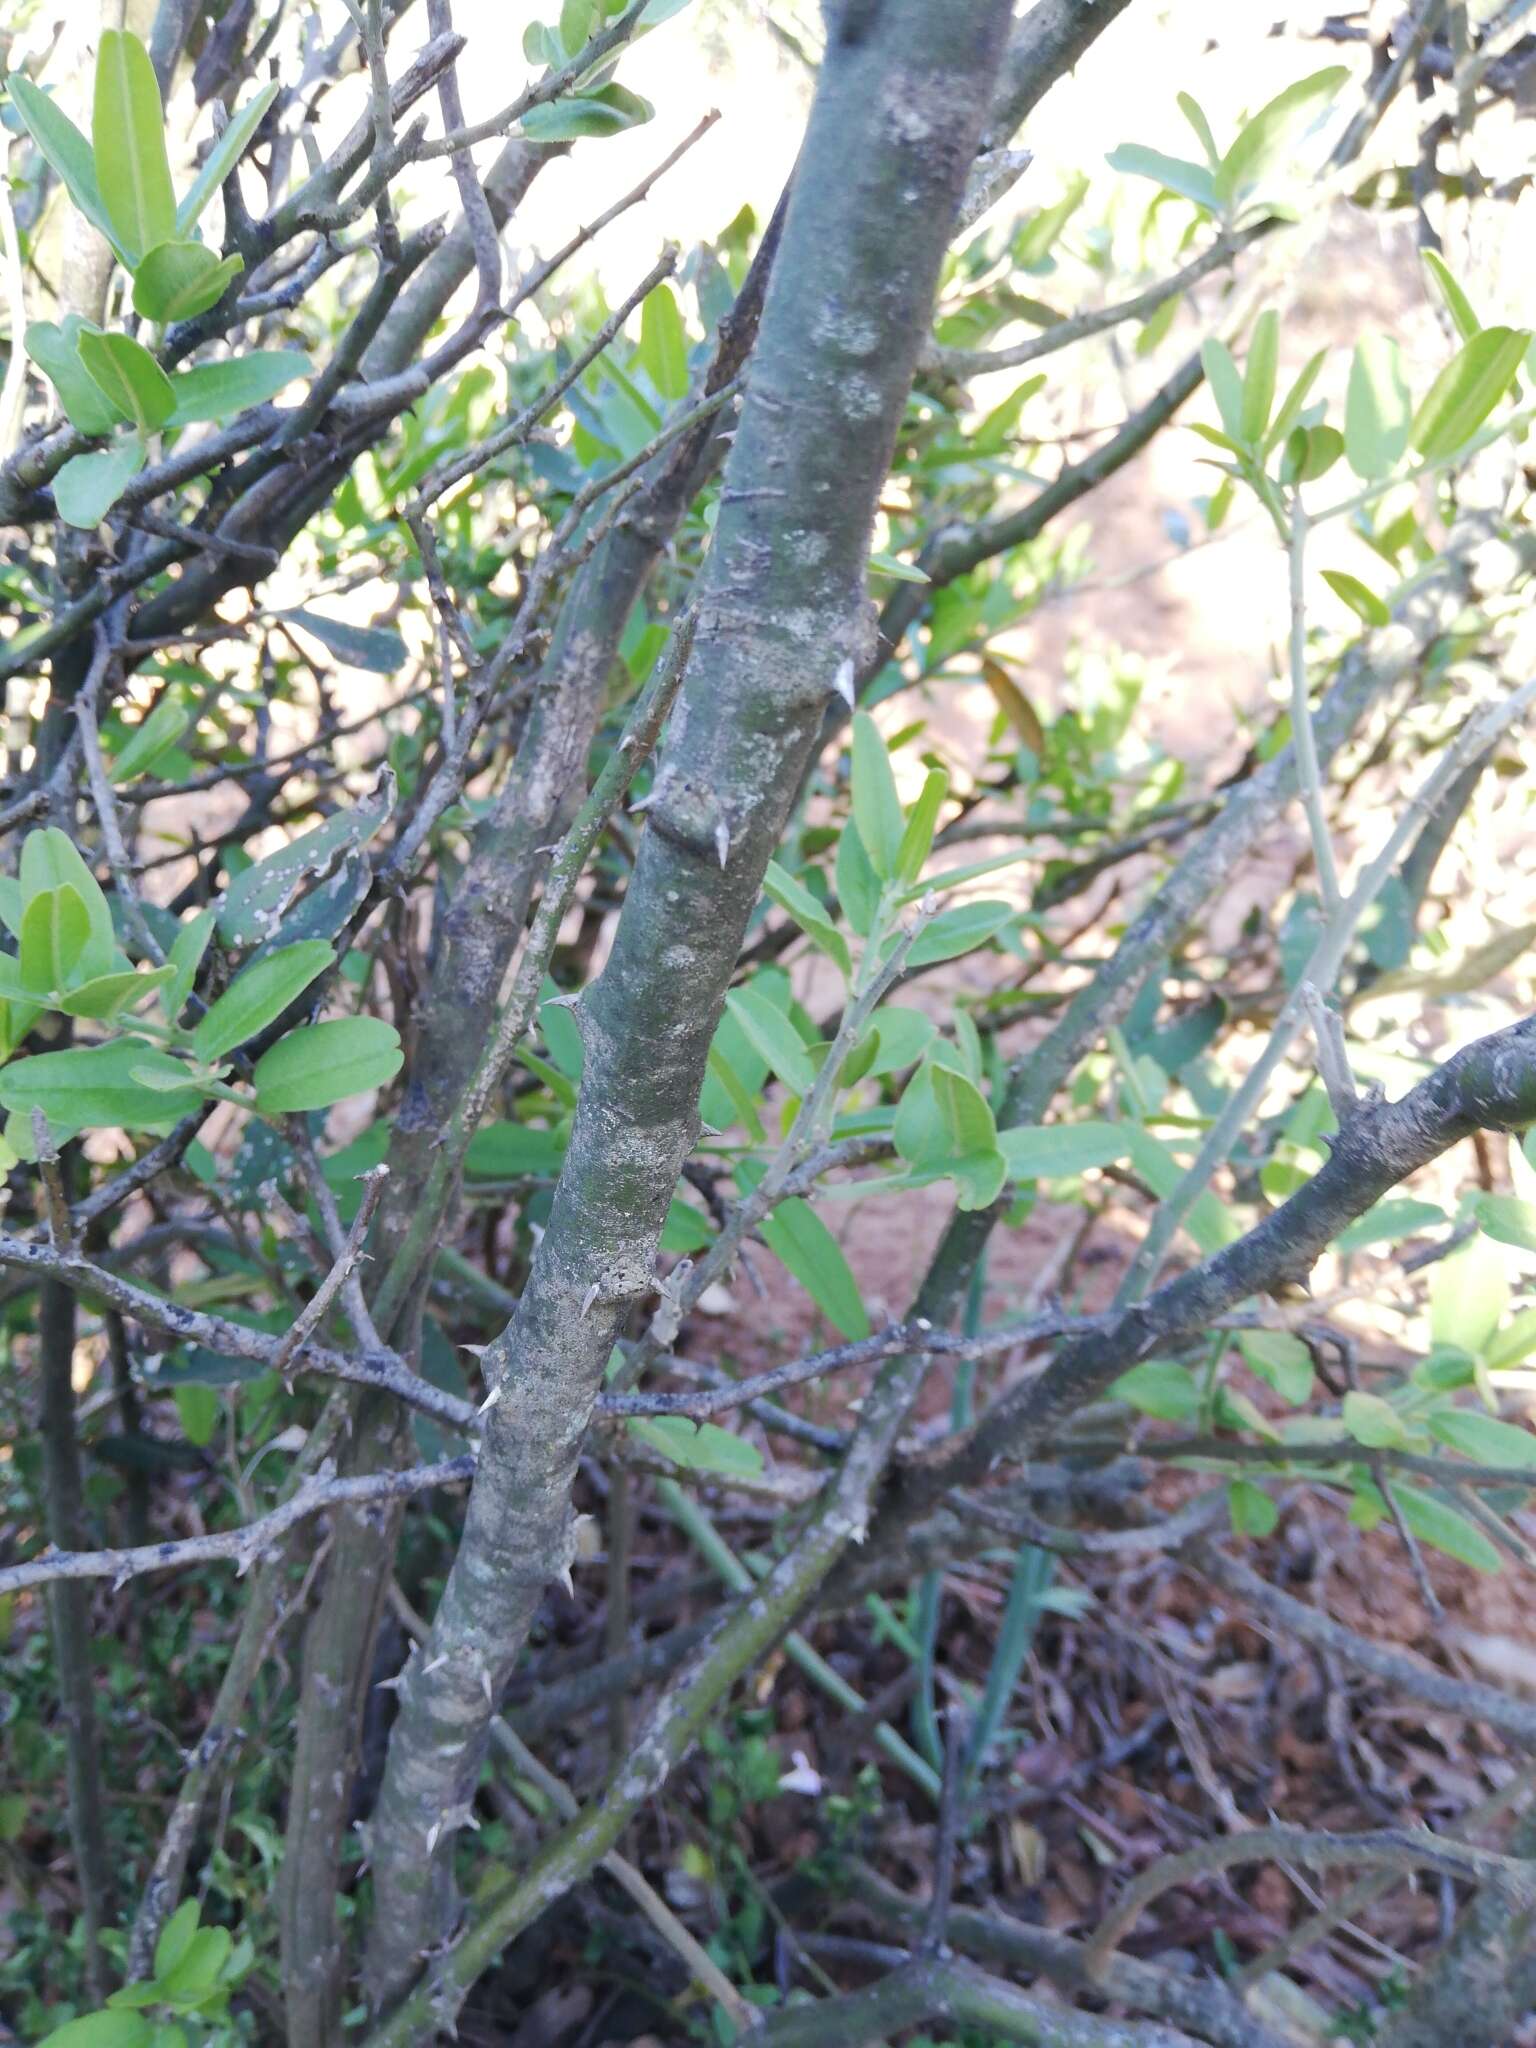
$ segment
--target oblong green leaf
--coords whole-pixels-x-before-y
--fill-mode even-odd
[[[1395,1484],[1390,1491],[1408,1529],[1419,1539],[1473,1569],[1490,1574],[1503,1570],[1499,1551],[1482,1531],[1464,1515],[1416,1487]]]
[[[193,713],[178,697],[171,695],[162,698],[132,730],[121,750],[114,756],[111,765],[111,777],[116,786],[125,786],[154,767],[159,760],[175,746],[192,722]]]
[[[244,259],[237,253],[221,259],[201,243],[172,240],[157,244],[145,252],[134,274],[133,306],[144,318],[163,324],[189,319],[217,304],[233,278],[244,270]]]
[[[169,379],[149,351],[125,334],[100,332],[86,327],[77,338],[81,362],[102,391],[135,422],[143,433],[152,433],[167,423],[174,407],[174,396]]]
[[[149,249],[170,239],[175,231],[176,205],[164,137],[164,120],[158,84],[147,50],[136,35],[120,29],[103,29],[99,39],[95,83],[92,136],[96,172],[102,200],[132,265]]]
[[[310,375],[311,361],[299,350],[260,350],[196,366],[172,376],[173,410],[166,425],[176,427],[195,422],[225,420],[252,406],[267,402],[298,377]]]
[[[1243,415],[1244,403],[1243,380],[1227,346],[1218,337],[1208,337],[1201,343],[1200,354],[1207,381],[1216,400],[1225,432],[1239,447],[1243,442]]]
[[[1435,380],[1412,421],[1410,443],[1427,460],[1436,461],[1454,454],[1469,442],[1504,395],[1517,372],[1531,337],[1529,331],[1499,326],[1483,329],[1469,339]]]
[[[127,256],[102,198],[94,155],[89,141],[49,95],[19,73],[12,72],[6,84],[11,99],[43,157],[61,181],[78,211],[109,241],[118,257],[126,262]]]
[[[766,1243],[842,1335],[854,1342],[870,1334],[869,1320],[856,1281],[835,1238],[810,1205],[798,1198],[781,1203],[759,1226]]]
[[[1131,1149],[1128,1130],[1112,1123],[1085,1121],[1042,1126],[1016,1126],[999,1131],[997,1141],[1014,1180],[1059,1179],[1124,1160]]]
[[[83,2015],[54,2030],[43,2038],[38,2048],[147,2048],[154,2031],[149,2020],[137,2011],[108,2009]]]
[[[1213,212],[1219,209],[1220,201],[1215,179],[1205,166],[1169,155],[1145,146],[1133,143],[1121,145],[1108,154],[1106,161],[1111,168],[1123,174],[1145,177]]]
[[[851,720],[852,800],[854,817],[863,846],[876,875],[887,881],[898,873],[898,859],[905,828],[905,816],[899,800],[887,746],[875,722],[866,712],[856,712]]]
[[[233,115],[201,166],[176,211],[175,226],[180,233],[188,232],[207,205],[213,194],[225,181],[248,147],[267,111],[280,90],[279,83],[274,80],[260,88],[250,101]]]
[[[657,393],[664,399],[680,399],[687,394],[689,383],[687,337],[676,299],[669,285],[663,282],[649,293],[642,305],[639,358]]]
[[[128,968],[96,976],[69,989],[59,1000],[58,1006],[66,1015],[100,1022],[111,1022],[133,1008],[149,994],[172,979],[174,969],[168,966],[143,970]]]
[[[1292,84],[1268,102],[1247,122],[1223,158],[1216,180],[1223,201],[1233,205],[1247,196],[1325,102],[1333,97],[1348,80],[1348,70],[1341,65],[1320,70]]]
[[[1462,340],[1469,339],[1480,330],[1482,324],[1468,297],[1437,251],[1425,248],[1419,252]]]
[[[268,1115],[325,1108],[350,1096],[383,1085],[398,1072],[404,1057],[395,1028],[379,1019],[360,1017],[325,1021],[290,1032],[261,1057],[253,1072],[258,1108]]]
[[[940,810],[948,793],[949,777],[946,770],[939,768],[928,771],[922,790],[909,811],[897,855],[897,877],[907,885],[916,882],[929,855]]]
[[[531,142],[548,143],[608,137],[652,120],[655,106],[641,96],[618,84],[610,84],[530,108],[520,122],[522,132]]]
[[[210,1064],[251,1039],[273,1021],[335,960],[334,950],[322,940],[310,940],[281,948],[248,966],[210,1007],[193,1031],[193,1050],[200,1061]]]
[[[64,989],[89,945],[91,934],[88,911],[78,892],[70,885],[40,891],[28,901],[23,920],[18,962],[22,985],[30,995],[43,996]]]
[[[1385,602],[1358,579],[1346,572],[1330,570],[1323,570],[1323,579],[1341,600],[1369,626],[1380,627],[1389,623],[1391,614]]]
[[[306,608],[295,608],[280,615],[303,627],[340,659],[350,665],[370,672],[392,675],[401,667],[407,656],[405,642],[397,633],[380,629],[359,627],[347,622],[326,618]]]
[[[1440,1441],[1476,1462],[1492,1466],[1536,1468],[1536,1433],[1474,1410],[1442,1409],[1430,1413],[1427,1418],[1430,1430]]]
[[[907,955],[908,966],[912,968],[936,964],[970,951],[998,935],[1004,928],[1017,920],[1019,913],[1015,906],[996,899],[979,899],[939,914],[919,933]]]
[[[1274,400],[1279,346],[1279,317],[1275,309],[1266,309],[1255,323],[1244,372],[1241,423],[1243,438],[1250,444],[1259,444],[1264,437]]]
[[[203,1098],[196,1086],[153,1088],[134,1078],[135,1068],[160,1075],[169,1083],[188,1070],[134,1038],[121,1038],[104,1046],[38,1054],[0,1069],[0,1104],[12,1111],[42,1110],[56,1136],[91,1128],[149,1129],[175,1120],[198,1106]]]
[[[1399,346],[1391,337],[1379,335],[1366,337],[1355,347],[1347,388],[1345,422],[1345,454],[1352,470],[1364,480],[1376,480],[1389,474],[1407,448],[1412,411],[1411,398],[1401,364]]]
[[[775,1075],[798,1095],[806,1095],[814,1084],[816,1071],[804,1041],[787,1014],[752,989],[732,990],[727,997],[727,1007],[753,1047]]]
[[[137,435],[122,435],[109,448],[72,457],[54,476],[52,484],[54,499],[60,518],[68,525],[88,531],[98,526],[132,479],[145,466],[145,449]]]
[[[28,356],[50,380],[66,417],[80,432],[103,436],[132,416],[121,409],[87,372],[78,353],[78,333],[86,324],[78,315],[68,315],[62,324],[44,321],[31,322],[25,330],[24,343]]]

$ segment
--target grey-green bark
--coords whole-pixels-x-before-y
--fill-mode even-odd
[[[837,10],[767,300],[738,435],[727,463],[714,545],[702,579],[695,647],[610,961],[579,1005],[586,1069],[566,1163],[519,1313],[484,1362],[498,1389],[461,1545],[426,1649],[407,1676],[373,1832],[376,1914],[365,1976],[373,2004],[386,2007],[409,1986],[443,1923],[452,1839],[466,1818],[491,1716],[545,1587],[571,1559],[569,1483],[603,1370],[627,1313],[650,1287],[658,1239],[682,1164],[694,1144],[706,1055],[746,925],[843,660],[858,657],[868,630],[863,580],[872,519],[1008,23],[1002,0],[967,0],[938,14],[921,0],[853,0]]]

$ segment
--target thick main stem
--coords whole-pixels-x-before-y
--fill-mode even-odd
[[[938,13],[922,0],[860,0],[837,11],[787,215],[699,603],[699,633],[610,962],[578,1010],[587,1057],[577,1115],[550,1219],[516,1318],[484,1361],[499,1387],[459,1550],[426,1651],[407,1677],[374,1829],[376,1920],[368,1952],[366,1984],[375,2006],[389,2006],[413,1980],[446,1912],[451,1844],[467,1815],[493,1709],[545,1589],[571,1559],[569,1483],[602,1374],[627,1314],[651,1285],[656,1247],[681,1167],[694,1142],[706,1056],[743,935],[842,659],[858,654],[865,626],[864,569],[873,517],[1008,20],[1003,0],[965,0]]]

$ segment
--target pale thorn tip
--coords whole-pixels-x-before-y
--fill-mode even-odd
[[[500,1400],[502,1389],[499,1382],[490,1389],[490,1390],[479,1406],[477,1412],[483,1415]]]
[[[629,804],[628,809],[630,815],[635,815],[645,812],[654,804],[657,798],[657,792],[653,790]]]
[[[844,701],[851,712],[855,706],[855,667],[851,658],[845,658],[838,668],[833,679],[832,691]]]
[[[730,851],[731,837],[728,823],[722,818],[715,824],[714,841],[720,867],[723,871],[727,866]]]
[[[594,1282],[589,1288],[584,1296],[580,1313],[583,1319],[587,1317],[598,1298],[600,1291],[600,1282]]]

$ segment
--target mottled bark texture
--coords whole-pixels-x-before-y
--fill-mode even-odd
[[[375,1263],[394,1305],[381,1334],[414,1353],[416,1312],[442,1216],[422,1210],[423,1191],[497,1022],[500,991],[549,856],[576,809],[615,658],[630,614],[692,500],[720,457],[712,419],[657,458],[643,492],[576,576],[563,604],[515,762],[472,847],[437,933],[431,983],[417,1023],[409,1086],[388,1154],[391,1174],[375,1237]],[[290,2048],[314,2048],[334,2035],[340,2008],[344,1957],[333,1902],[381,1604],[393,1560],[403,1503],[385,1501],[338,1516],[331,1562],[305,1642],[302,1694],[279,1900]],[[703,386],[718,391],[738,374],[752,347],[780,224],[774,216],[735,305],[722,325]],[[354,1396],[352,1432],[342,1466],[348,1476],[385,1469],[410,1455],[409,1423],[389,1395]],[[466,235],[452,237],[437,254],[455,256],[432,280],[433,294],[447,295],[473,267]],[[401,303],[412,341],[421,340],[427,309]],[[508,189],[493,173],[487,187],[499,212]],[[509,144],[537,169],[538,153]]]
[[[770,283],[738,436],[727,463],[714,545],[702,579],[694,651],[610,961],[578,1008],[587,1059],[577,1116],[553,1208],[518,1314],[484,1361],[498,1388],[461,1544],[425,1653],[411,1664],[374,1826],[375,1917],[365,1976],[371,2002],[384,2008],[409,1987],[448,1921],[452,1843],[468,1812],[492,1714],[545,1588],[571,1558],[570,1481],[602,1373],[626,1314],[650,1287],[657,1244],[681,1166],[698,1134],[697,1106],[708,1048],[748,920],[842,662],[858,656],[869,630],[864,577],[870,531],[950,231],[1008,28],[1005,0],[850,0],[830,14],[828,49]]]

